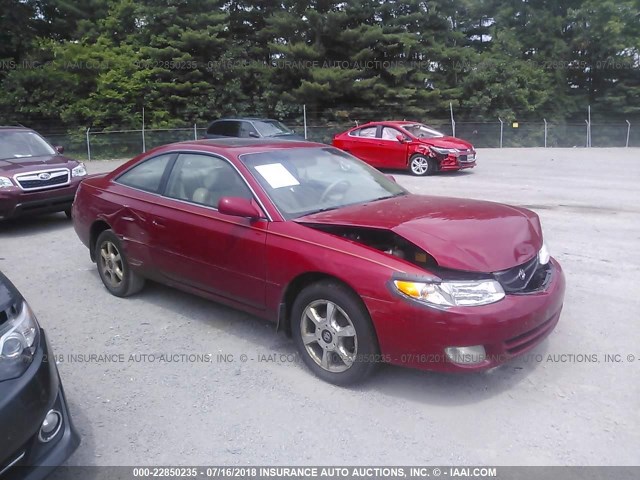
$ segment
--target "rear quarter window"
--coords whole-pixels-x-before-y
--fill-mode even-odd
[[[123,185],[153,193],[160,193],[161,186],[164,173],[169,162],[173,155],[168,154],[149,159],[131,168],[117,178],[116,182]]]
[[[377,126],[373,126],[371,127],[367,127],[358,129],[351,132],[350,135],[352,136],[368,138],[375,138],[376,136]]]

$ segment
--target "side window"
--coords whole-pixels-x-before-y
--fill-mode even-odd
[[[163,175],[169,161],[173,155],[171,154],[162,155],[146,160],[130,169],[121,175],[116,180],[117,183],[142,190],[154,193],[159,193]]]
[[[258,132],[256,130],[251,123],[247,121],[242,121],[241,124],[240,131],[238,136],[242,137],[243,138],[258,138],[259,136]]]
[[[239,137],[240,135],[240,130],[241,122],[237,121],[229,121],[227,123],[225,136],[235,137]]]
[[[207,131],[208,134],[235,137],[239,136],[239,122],[235,121],[219,121],[212,124]]]
[[[222,135],[222,130],[223,132],[225,122],[214,122],[208,127],[207,134],[218,135]]]
[[[402,135],[401,132],[393,128],[389,127],[383,127],[382,132],[382,136],[380,137],[384,140],[387,140],[398,141],[397,138],[398,135]]]
[[[371,126],[373,127],[368,127],[357,130],[352,133],[353,136],[363,137],[370,138],[375,138],[377,129],[377,126]]]
[[[176,161],[169,178],[166,190],[165,196],[201,205],[217,208],[220,197],[240,197],[251,199],[253,195],[236,170],[226,161],[217,157],[198,154],[181,154]]]

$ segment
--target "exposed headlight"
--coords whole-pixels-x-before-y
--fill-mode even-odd
[[[453,153],[457,153],[458,151],[457,149],[453,148],[440,148],[432,146],[431,145],[430,149],[435,152],[442,155],[447,155]]]
[[[398,291],[409,297],[429,305],[437,307],[472,306],[478,306],[494,303],[504,298],[505,294],[501,285],[495,280],[461,281],[444,281],[436,283],[418,282],[399,280],[395,280],[394,284]]]
[[[545,243],[544,242],[541,248],[538,253],[538,260],[539,264],[544,265],[545,265],[549,262],[550,256],[549,252]]]
[[[26,302],[23,301],[19,307],[19,311],[13,313],[9,311],[9,316],[5,322],[0,325],[0,381],[8,380],[22,375],[30,365],[36,350],[39,336],[39,328],[35,316]]]
[[[85,166],[84,163],[80,163],[79,165],[72,169],[72,177],[78,177],[85,176],[87,175],[87,171]]]
[[[11,187],[13,186],[13,184],[11,180],[9,178],[0,176],[0,188]]]

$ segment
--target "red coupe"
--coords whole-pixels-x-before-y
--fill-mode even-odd
[[[476,163],[476,153],[473,145],[463,140],[448,136],[428,126],[416,122],[400,121],[387,121],[385,122],[374,122],[359,126],[337,135],[333,139],[333,145],[378,168],[401,169],[408,169],[415,175],[420,176],[429,175],[439,171],[455,171],[474,167]]]
[[[80,186],[73,208],[74,227],[96,263],[103,283],[112,294],[123,297],[139,291],[147,278],[230,305],[275,322],[293,337],[305,363],[323,380],[346,385],[366,378],[381,361],[429,370],[473,371],[491,368],[538,345],[558,324],[566,283],[560,266],[546,251],[537,214],[526,209],[490,202],[410,194],[390,178],[341,150],[316,143],[269,140],[231,139],[187,142],[164,146],[137,157],[108,174],[87,179]]]

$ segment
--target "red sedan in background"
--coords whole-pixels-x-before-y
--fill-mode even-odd
[[[115,296],[128,296],[140,290],[147,278],[245,310],[274,322],[292,336],[306,365],[323,380],[345,385],[367,378],[381,361],[429,370],[473,371],[491,368],[538,345],[555,327],[562,309],[565,283],[561,267],[546,251],[538,216],[529,210],[490,202],[412,194],[375,169],[339,149],[309,142],[268,140],[230,139],[186,142],[161,147],[133,159],[111,173],[87,179],[80,186],[73,208],[74,229],[88,249],[106,288]]]
[[[415,175],[421,176],[430,175],[439,171],[453,171],[475,167],[476,163],[476,153],[472,144],[458,138],[449,136],[421,123],[405,121],[385,121],[364,124],[337,135],[333,139],[332,144],[377,168],[408,169]]]

